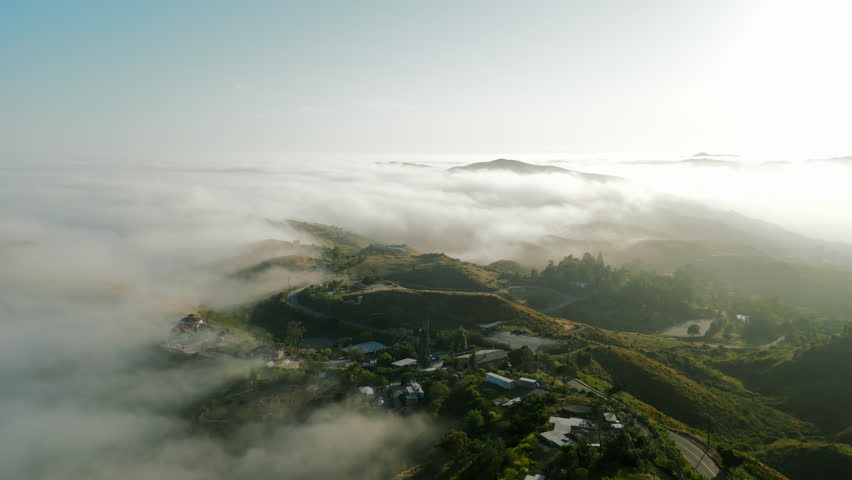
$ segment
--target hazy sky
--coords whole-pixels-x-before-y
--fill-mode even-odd
[[[311,2],[121,1],[64,2],[3,1],[0,10],[0,162],[13,156],[79,157],[218,152],[480,153],[485,152],[776,152],[810,155],[852,154],[852,138],[848,134],[848,112],[852,110],[852,65],[847,60],[852,34],[847,22],[852,9],[845,2],[717,1],[474,2],[340,1]]]

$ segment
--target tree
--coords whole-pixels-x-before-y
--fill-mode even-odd
[[[468,435],[464,431],[456,430],[451,430],[446,433],[440,443],[440,446],[449,453],[458,456],[468,449],[470,442]]]
[[[428,401],[431,403],[433,411],[438,412],[443,404],[450,395],[451,391],[446,381],[435,381],[430,386],[428,390]]]
[[[480,410],[469,410],[464,419],[464,427],[465,431],[474,434],[480,433],[483,428],[485,424],[485,420]]]
[[[687,331],[688,335],[692,336],[696,336],[700,334],[701,333],[700,326],[697,324],[690,324]]]
[[[460,326],[458,328],[451,330],[443,330],[438,332],[437,337],[437,342],[440,348],[445,348],[453,352],[463,351],[467,349],[468,341],[468,332],[464,327]]]
[[[377,360],[377,364],[380,366],[386,367],[393,363],[394,359],[388,352],[385,352],[378,356]]]
[[[301,321],[296,320],[292,320],[288,322],[287,333],[287,340],[290,344],[294,346],[298,346],[301,342],[304,337],[305,329]]]
[[[526,346],[522,346],[522,347],[509,352],[508,356],[513,368],[525,371],[533,371],[535,367],[535,355],[530,348]]]

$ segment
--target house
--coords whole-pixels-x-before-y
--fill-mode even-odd
[[[574,417],[565,418],[561,417],[550,417],[549,422],[554,424],[554,429],[561,430],[569,432],[573,429],[595,429],[592,423],[587,420],[582,418]]]
[[[350,346],[345,348],[344,350],[351,353],[358,350],[366,354],[371,354],[388,348],[387,346],[379,342],[373,341],[370,341]]]
[[[485,374],[485,381],[499,386],[505,389],[510,389],[514,387],[514,382],[513,380],[494,373],[489,372]]]
[[[554,444],[559,447],[566,445],[575,445],[577,442],[569,437],[568,434],[559,431],[551,430],[540,434],[543,438]]]
[[[537,380],[525,377],[520,377],[515,383],[520,386],[533,389],[538,388],[541,386]]]
[[[608,412],[604,414],[604,419],[611,424],[616,423],[620,423],[619,419],[617,417],[614,413]]]
[[[363,395],[368,397],[370,396],[374,396],[375,393],[373,388],[369,386],[361,386],[363,387],[359,387],[359,392]]]
[[[425,398],[425,393],[421,386],[418,382],[414,381],[410,381],[404,385],[403,390],[403,394],[408,401],[416,401]]]
[[[519,397],[516,397],[501,404],[505,407],[514,405],[521,402],[523,398]]]
[[[592,430],[594,427],[588,420],[574,417],[567,418],[559,417],[550,417],[550,423],[554,424],[553,430],[539,434],[545,439],[559,447],[566,445],[573,445],[577,443],[571,436],[573,430]]]
[[[418,364],[417,360],[412,358],[405,358],[394,362],[390,365],[397,367],[404,367],[417,368]]]

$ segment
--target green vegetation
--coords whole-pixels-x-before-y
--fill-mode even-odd
[[[674,369],[634,351],[619,347],[603,347],[592,350],[592,358],[609,374],[613,383],[622,386],[628,392],[665,413],[689,425],[706,430],[709,421],[711,430],[722,435],[734,444],[752,446],[780,438],[798,437],[808,432],[806,425],[792,417],[773,408],[746,392],[725,391],[699,383]]]
[[[813,422],[827,433],[835,433],[848,427],[852,422],[852,411],[848,408],[852,403],[852,385],[849,381],[852,376],[852,328],[847,328],[846,332],[832,337],[824,343],[798,349],[782,348],[739,354],[732,354],[711,363],[719,369],[742,379],[754,389],[782,398],[784,408],[802,418]]]
[[[305,233],[322,242],[327,248],[332,249],[336,247],[350,253],[368,247],[373,241],[365,237],[335,226],[293,220],[289,220],[285,223],[292,229]]]
[[[538,271],[505,259],[484,267],[439,254],[421,254],[403,245],[384,245],[335,227],[292,221],[290,226],[320,241],[319,259],[293,255],[269,259],[238,272],[237,278],[250,278],[274,268],[322,270],[335,276],[330,281],[305,288],[291,303],[287,291],[223,312],[204,311],[211,322],[255,343],[269,343],[304,356],[304,367],[295,372],[257,370],[203,401],[194,422],[215,432],[227,432],[244,423],[278,421],[287,417],[277,400],[307,411],[329,402],[346,402],[355,387],[369,384],[381,392],[392,383],[415,379],[423,385],[427,397],[413,404],[403,403],[399,414],[428,414],[447,429],[441,442],[425,453],[409,478],[484,479],[521,479],[527,473],[543,473],[549,478],[633,479],[662,474],[677,478],[697,478],[661,426],[703,437],[709,434],[732,479],[801,480],[817,470],[829,478],[850,471],[852,379],[852,327],[842,328],[843,317],[812,308],[797,295],[778,299],[753,294],[759,290],[707,268],[707,263],[677,268],[670,274],[607,265],[600,255],[569,256]],[[497,365],[471,365],[450,357],[444,359],[445,369],[429,372],[393,367],[390,363],[409,356],[427,364],[429,352],[456,352],[483,346],[510,349],[485,338],[478,325],[503,321],[499,335],[544,335],[552,338],[538,350],[523,347],[509,351],[510,365],[499,365],[502,376],[534,378],[547,387],[533,392],[505,391],[483,381],[483,373]],[[586,442],[560,448],[548,444],[538,433],[549,430],[548,416],[566,414],[579,405],[591,407],[588,417],[598,423],[604,410],[614,410],[629,421],[622,432],[602,428],[602,447],[592,447]],[[704,336],[687,322],[689,337],[678,339],[647,334],[700,318],[714,320]],[[342,347],[374,339],[389,347],[375,355],[347,351]],[[570,379],[579,379],[612,398],[606,400],[578,388]],[[321,337],[328,348],[306,350],[301,347],[313,337]],[[353,362],[345,368],[332,368],[326,361],[343,357]],[[783,335],[787,340],[776,346],[757,348],[745,346],[767,343]],[[502,407],[517,395],[522,402]],[[361,402],[356,408],[374,408]],[[427,320],[431,330],[421,330]]]
[[[516,304],[496,295],[486,293],[415,290],[399,288],[329,295],[323,288],[306,289],[300,298],[305,305],[318,312],[376,329],[407,328],[420,328],[427,316],[435,329],[451,329],[460,325],[470,329],[478,330],[478,325],[498,321],[522,326],[542,335],[561,335],[574,326],[568,321],[558,320],[521,305]],[[362,297],[360,305],[357,298]]]
[[[769,445],[757,455],[765,462],[792,479],[802,479],[817,478],[836,479],[847,478],[852,470],[852,446],[822,442],[799,442],[784,440]]]

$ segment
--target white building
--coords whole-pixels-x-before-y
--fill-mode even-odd
[[[494,373],[489,372],[485,374],[485,381],[499,386],[505,389],[512,389],[514,386],[514,382],[513,380]]]
[[[541,386],[537,380],[525,377],[521,377],[515,382],[520,386],[533,389]]]
[[[608,412],[604,414],[604,419],[608,422],[612,424],[615,423],[620,423],[619,419],[617,417],[614,413]]]
[[[416,368],[417,366],[417,360],[412,358],[405,358],[392,363],[391,365],[393,366],[400,367],[407,367]]]
[[[555,424],[551,431],[540,433],[541,436],[550,442],[560,447],[564,445],[573,445],[577,442],[570,436],[573,430],[579,429],[589,430],[595,428],[589,421],[581,418],[572,417],[568,418],[558,417],[550,417],[550,423]]]

